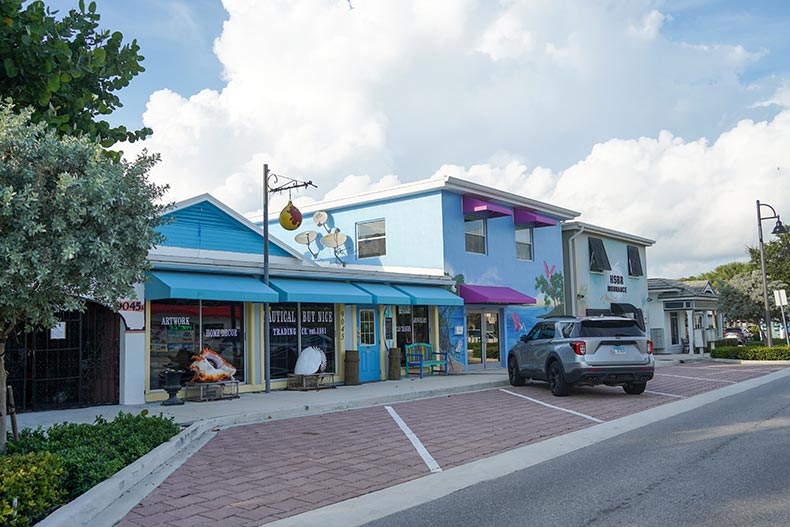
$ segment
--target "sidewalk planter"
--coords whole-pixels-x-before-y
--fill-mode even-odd
[[[401,380],[401,351],[399,347],[389,348],[389,359],[388,376],[388,380]]]
[[[345,355],[345,362],[344,360],[345,367],[344,384],[348,386],[359,385],[359,354],[358,350],[346,350]]]

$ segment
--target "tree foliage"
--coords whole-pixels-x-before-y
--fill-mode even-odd
[[[162,222],[161,214],[166,206],[158,204],[166,189],[148,181],[148,173],[159,157],[145,153],[132,162],[110,160],[101,146],[85,137],[61,137],[43,123],[34,124],[29,108],[17,114],[11,104],[3,102],[0,106],[0,263],[0,356],[4,350],[4,341],[20,323],[28,327],[52,327],[59,312],[83,308],[86,299],[114,307],[118,298],[132,294],[132,285],[143,280],[149,251],[162,238],[156,229]],[[0,448],[5,443],[5,368],[0,369]]]
[[[701,280],[705,280],[710,282],[714,289],[719,290],[727,282],[737,275],[754,270],[754,264],[750,262],[737,262],[737,261],[721,265],[717,267],[712,271],[705,272],[699,275],[680,279],[684,281]]]
[[[766,274],[772,279],[786,283],[790,283],[790,233],[777,235],[775,239],[764,244],[765,252]],[[749,247],[748,250],[752,263],[756,268],[760,269],[760,256],[759,247]]]
[[[0,7],[0,98],[12,98],[17,106],[33,108],[32,121],[45,122],[52,126],[62,135],[77,135],[84,134],[108,147],[119,141],[143,139],[152,133],[147,127],[131,132],[123,126],[113,127],[99,116],[110,114],[122,105],[116,93],[129,84],[133,77],[145,70],[140,63],[144,58],[136,41],[125,44],[121,33],[98,29],[100,17],[93,1],[86,7],[83,0],[79,1],[79,9],[73,9],[60,19],[56,18],[57,12],[46,7],[43,1],[37,0],[24,5],[24,0],[2,0]]]
[[[733,321],[737,320],[753,322],[758,325],[765,317],[762,278],[761,271],[755,270],[736,275],[720,288],[718,304],[720,311],[725,318]],[[773,289],[787,289],[786,283],[770,279],[768,283],[769,296]],[[772,317],[781,316],[778,308],[773,307],[773,300],[771,296],[768,301],[772,307]]]

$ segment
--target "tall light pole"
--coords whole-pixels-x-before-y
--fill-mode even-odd
[[[761,271],[763,287],[767,342],[769,348],[773,346],[772,333],[772,326],[769,302],[768,298],[767,277],[765,259],[765,253],[762,226],[762,221],[768,219],[777,219],[776,223],[772,231],[773,235],[783,234],[788,232],[780,220],[780,216],[776,212],[774,208],[757,200],[756,204],[758,223],[758,234],[761,263]],[[762,217],[760,207],[768,207],[774,215]]]
[[[269,204],[269,192],[276,193],[299,188],[305,188],[309,186],[316,187],[311,181],[302,181],[285,177],[286,183],[278,185],[280,176],[269,171],[268,164],[263,164],[263,231],[264,243],[263,266],[263,277],[264,283],[268,288],[269,284],[269,230],[268,226]],[[270,330],[269,303],[264,303],[264,366],[265,388],[266,393],[270,393],[271,375],[270,352]]]

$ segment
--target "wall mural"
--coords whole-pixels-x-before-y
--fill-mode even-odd
[[[545,276],[536,277],[536,286],[542,294],[542,305],[528,306],[504,306],[503,316],[500,320],[504,341],[502,354],[503,365],[506,358],[506,352],[542,318],[552,314],[562,313],[564,296],[563,274],[556,271],[556,266],[549,267],[544,261]],[[440,349],[449,353],[451,371],[464,371],[468,365],[467,354],[465,306],[439,306],[439,325]],[[464,275],[459,273],[451,277],[454,283],[449,289],[457,295],[459,285],[465,283]]]
[[[544,275],[536,277],[535,284],[536,289],[543,294],[543,301],[544,305],[550,308],[550,314],[557,315],[564,313],[564,279],[562,273],[556,271],[556,264],[549,268],[548,263],[544,260]]]

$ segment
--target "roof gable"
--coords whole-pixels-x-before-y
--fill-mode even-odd
[[[165,235],[167,240],[160,245],[165,246],[243,253],[261,254],[263,250],[263,236],[260,229],[240,215],[211,196],[206,194],[180,203],[163,215],[169,222],[159,227],[158,231]],[[269,238],[269,253],[274,256],[295,256],[292,250],[277,240]]]

